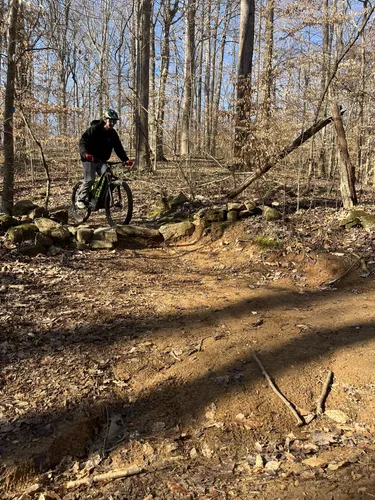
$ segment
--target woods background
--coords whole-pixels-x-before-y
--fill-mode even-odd
[[[77,143],[81,133],[108,105],[118,111],[121,118],[118,130],[129,156],[137,159],[137,168],[156,172],[160,161],[201,158],[223,169],[228,168],[244,181],[244,172],[264,171],[266,165],[273,166],[282,151],[305,130],[331,114],[340,123],[339,105],[344,107],[343,124],[323,128],[298,152],[278,162],[275,171],[284,173],[300,190],[310,186],[318,179],[328,180],[327,190],[338,186],[345,207],[358,203],[355,185],[361,189],[374,183],[374,69],[375,33],[372,18],[374,8],[370,1],[316,0],[292,2],[281,0],[238,1],[228,0],[140,0],[136,1],[102,0],[48,0],[23,2],[0,0],[0,100],[4,113],[1,144],[3,192],[2,211],[11,213],[17,176],[35,177],[80,171]]]

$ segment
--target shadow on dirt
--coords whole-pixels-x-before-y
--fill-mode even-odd
[[[0,424],[1,456],[3,463],[27,463],[28,471],[44,471],[56,465],[66,456],[83,456],[88,443],[93,440],[98,429],[106,420],[106,414],[120,411],[125,420],[128,438],[134,422],[136,430],[147,435],[155,422],[163,421],[167,430],[177,426],[187,426],[204,411],[204,406],[239,387],[233,374],[239,367],[249,366],[241,386],[248,386],[263,377],[248,351],[248,355],[223,366],[218,370],[197,378],[190,382],[182,384],[175,380],[171,383],[167,380],[132,403],[125,397],[119,397],[112,393],[107,393],[106,400],[89,397],[81,400],[62,411],[53,411],[41,413],[29,412],[21,419]],[[188,324],[191,329],[198,328],[201,321],[210,317],[221,322],[228,316],[240,319],[254,309],[266,311],[279,308],[308,307],[313,299],[315,303],[326,299],[326,294],[321,292],[315,294],[301,295],[281,291],[258,299],[241,301],[216,310],[210,310],[185,312],[160,318],[132,319],[117,318],[112,324],[89,325],[72,331],[53,331],[40,337],[35,337],[22,345],[22,350],[37,360],[40,356],[53,355],[69,349],[73,346],[110,345],[120,338],[133,338],[143,333],[164,331]],[[290,365],[300,365],[326,356],[328,352],[375,339],[375,323],[362,321],[354,331],[350,326],[335,330],[311,331],[294,338],[276,349],[258,351],[265,365],[272,366],[272,375],[280,375]],[[224,386],[217,384],[216,380],[225,377],[229,382]],[[17,362],[16,356],[9,359],[2,360],[9,363]],[[292,348],[293,360],[289,357]]]

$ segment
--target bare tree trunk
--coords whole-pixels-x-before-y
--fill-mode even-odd
[[[271,110],[271,97],[273,85],[273,58],[274,36],[274,16],[275,0],[267,0],[265,11],[265,28],[264,51],[264,64],[262,78],[262,117],[268,129]]]
[[[41,141],[37,139],[26,117],[24,112],[21,107],[21,114],[25,124],[31,136],[36,143],[40,151],[42,159],[43,166],[45,170],[46,178],[46,189],[45,202],[44,206],[47,211],[48,207],[50,193],[51,179],[48,164],[46,160],[43,148]]]
[[[339,106],[336,101],[331,101],[331,110],[338,141],[338,145],[340,152],[340,156],[341,160],[340,165],[340,190],[344,208],[351,208],[357,204],[357,197],[355,189],[355,177],[353,164],[351,162],[348,149],[346,137]]]
[[[156,20],[151,19],[150,26],[150,53],[149,60],[150,58],[149,79],[149,107],[148,118],[149,122],[148,126],[149,134],[149,144],[150,152],[153,151],[155,160],[156,160],[155,153],[156,149],[156,80],[156,62],[155,39],[155,28]],[[156,170],[156,161],[153,164],[153,169]],[[151,12],[153,12],[153,0],[152,1]]]
[[[156,131],[156,157],[157,161],[165,161],[164,148],[164,122],[166,99],[166,86],[169,73],[170,55],[170,33],[171,25],[178,9],[178,0],[176,0],[172,8],[169,0],[164,3],[163,24],[163,38],[161,52],[161,62],[160,77],[158,97]]]
[[[237,115],[236,119],[235,144],[235,163],[243,164],[243,157],[242,152],[248,137],[248,133],[250,120],[251,100],[251,84],[252,64],[254,41],[254,32],[255,10],[254,0],[241,0],[240,38],[238,60],[237,96],[236,107]]]
[[[196,57],[195,77],[196,79],[196,94],[195,117],[195,130],[197,146],[197,154],[202,154],[204,147],[204,130],[202,126],[202,106],[203,66],[204,61],[203,58],[204,54],[203,45],[205,21],[205,10],[203,7],[201,14],[199,24],[197,31],[199,34],[199,40],[197,40]]]
[[[219,65],[217,71],[217,77],[213,109],[212,139],[212,155],[216,156],[217,135],[218,131],[219,106],[220,104],[221,93],[223,74],[223,68],[225,52],[226,44],[226,39],[229,21],[229,8],[231,4],[231,0],[227,0],[226,5],[224,17],[224,22],[222,40],[220,50],[220,56]]]
[[[328,17],[329,0],[323,0],[322,5],[322,15],[323,19],[322,32],[323,43],[322,50],[322,72],[321,79],[322,93],[323,93],[328,81],[330,70],[331,48],[330,25]],[[327,129],[323,129],[322,134],[322,139],[319,154],[318,170],[319,177],[325,177],[327,170],[326,166],[327,156]],[[327,106],[325,102],[322,107],[322,115],[324,116],[327,111]]]
[[[186,28],[185,45],[184,80],[184,91],[182,111],[181,136],[180,145],[182,156],[188,156],[190,152],[190,121],[192,108],[193,90],[194,68],[195,29],[196,2],[194,0],[188,0],[188,2],[185,17]]]
[[[136,146],[137,156],[140,168],[150,172],[151,168],[148,123],[149,99],[149,78],[150,56],[150,34],[151,12],[151,0],[143,0],[141,5],[140,16],[140,32],[138,38],[138,54],[137,77],[137,91],[136,122],[137,126],[136,133],[137,137],[136,142]]]
[[[204,43],[203,41],[205,55],[204,68],[204,80],[203,84],[204,96],[204,134],[203,149],[205,153],[209,151],[210,132],[209,128],[210,100],[210,81],[212,77],[212,70],[211,49],[212,45],[211,30],[211,0],[207,0],[203,8],[205,9],[205,20],[203,36]]]
[[[364,136],[364,113],[365,105],[366,97],[365,99],[366,81],[365,71],[366,69],[366,40],[365,31],[363,31],[361,35],[361,74],[360,85],[359,108],[359,123],[357,151],[357,170],[358,176],[362,179],[364,178],[364,174],[362,170],[363,156],[363,151],[365,139]],[[363,0],[363,6],[365,11],[367,11],[368,5],[368,0]]]
[[[10,18],[8,36],[8,48],[7,53],[8,57],[4,109],[4,151],[3,184],[2,207],[3,212],[12,215],[14,196],[14,147],[13,124],[13,120],[15,96],[16,62],[15,58],[16,54],[17,40],[17,24],[18,18],[19,0],[11,0],[10,5]]]

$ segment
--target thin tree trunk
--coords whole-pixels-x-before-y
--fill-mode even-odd
[[[204,77],[204,152],[210,153],[211,130],[210,129],[211,124],[210,121],[212,101],[211,88],[211,81],[214,77],[214,61],[212,43],[213,45],[213,39],[211,25],[211,20],[212,10],[211,0],[206,1],[205,20],[204,43],[205,50]]]
[[[161,63],[159,89],[158,96],[156,130],[156,157],[157,161],[165,161],[164,148],[164,121],[166,101],[166,86],[169,73],[170,57],[170,33],[171,25],[178,9],[178,0],[176,0],[173,7],[170,6],[170,1],[167,2],[164,7],[163,24],[163,38],[161,50]]]
[[[331,101],[331,110],[334,124],[337,136],[339,151],[340,149],[340,188],[342,200],[344,208],[351,208],[357,204],[357,197],[355,189],[355,177],[353,164],[351,162],[348,149],[346,137],[339,106],[336,101]]]
[[[365,31],[363,31],[361,35],[361,74],[360,85],[359,108],[359,127],[358,134],[357,157],[357,172],[359,177],[363,179],[364,175],[362,170],[363,154],[363,149],[365,141],[364,134],[364,117],[365,101],[366,79],[365,75],[366,65],[366,40]],[[367,10],[368,6],[368,0],[364,0],[363,3],[364,10],[368,11]]]
[[[267,0],[265,11],[265,29],[264,52],[264,60],[262,92],[262,117],[268,129],[271,110],[271,98],[273,83],[273,56],[274,34],[274,16],[275,0]]]
[[[151,18],[150,27],[150,52],[149,87],[149,111],[148,115],[149,123],[149,139],[150,141],[149,145],[155,156],[156,146],[156,82],[156,63],[155,40],[155,23]],[[155,160],[153,169],[156,170],[156,156]],[[153,6],[151,6],[151,13],[153,10]]]
[[[2,211],[8,214],[12,215],[14,196],[14,147],[13,124],[13,120],[15,96],[16,65],[15,59],[17,44],[17,24],[18,18],[19,0],[11,0],[10,5],[10,17],[8,37],[8,55],[7,72],[4,107],[4,153]]]
[[[235,135],[235,163],[240,164],[244,163],[242,152],[247,140],[250,120],[251,100],[251,84],[252,64],[254,41],[254,32],[255,10],[254,0],[241,0],[240,38],[239,44],[237,90],[237,119]]]
[[[231,0],[227,0],[226,5],[224,17],[225,16],[223,29],[222,40],[220,50],[220,56],[219,65],[217,71],[217,79],[214,99],[213,112],[212,137],[212,155],[216,156],[217,135],[218,131],[219,106],[220,104],[221,93],[223,74],[223,68],[226,45],[226,39],[229,21],[229,8],[231,4]]]
[[[149,78],[150,56],[150,34],[151,12],[151,0],[143,0],[141,5],[140,18],[140,32],[138,38],[138,53],[137,80],[137,131],[137,157],[141,168],[147,171],[151,171],[149,139],[148,121],[149,103]]]
[[[181,136],[180,145],[182,156],[189,156],[191,147],[190,134],[190,121],[192,109],[193,89],[194,67],[195,28],[196,1],[192,0],[188,0],[185,22],[186,24],[185,49],[184,78],[184,91],[182,111]]]

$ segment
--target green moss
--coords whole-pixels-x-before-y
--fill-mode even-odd
[[[269,236],[265,235],[266,236],[258,236],[253,240],[254,242],[260,249],[264,250],[277,248],[279,245],[279,241]]]

